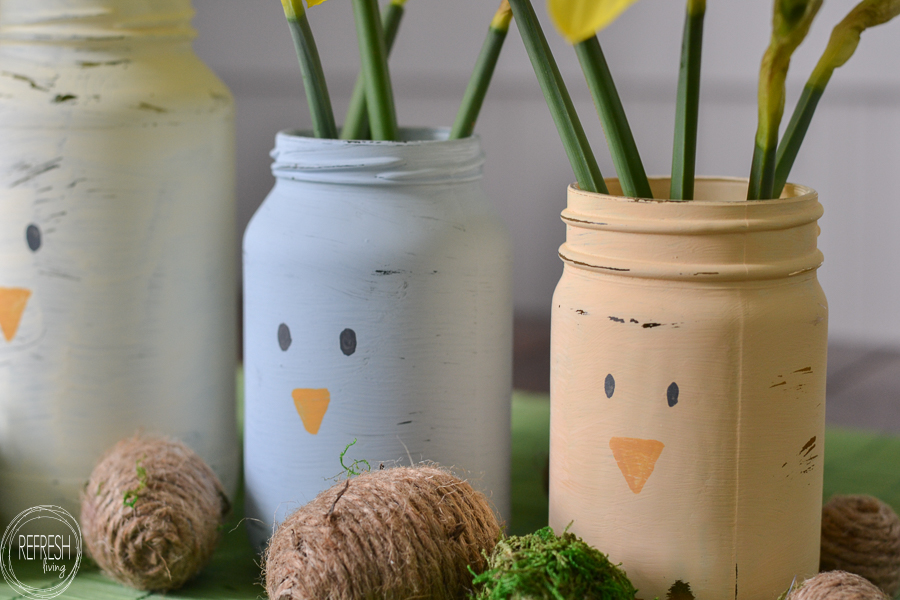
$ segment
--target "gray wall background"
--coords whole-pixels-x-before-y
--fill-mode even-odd
[[[900,347],[900,194],[896,180],[900,174],[900,21],[867,31],[854,58],[834,75],[790,179],[816,188],[826,209],[820,242],[826,261],[818,276],[829,298],[831,339]],[[565,187],[574,179],[514,25],[478,127],[488,159],[484,185],[512,233],[515,256],[514,276],[516,309],[521,314],[548,315],[553,290],[562,268],[556,253],[565,236],[559,213],[565,207]],[[278,0],[195,0],[198,54],[230,85],[237,102],[239,234],[272,185],[268,154],[277,130],[310,126],[292,43]],[[705,35],[698,173],[740,176],[748,175],[756,123],[756,83],[760,59],[769,39],[771,0],[714,0],[709,3]],[[408,0],[406,16],[390,62],[401,125],[450,125],[497,2],[490,0]],[[670,169],[675,92],[684,4],[681,0],[641,0],[600,36],[649,174],[667,174]],[[350,1],[331,0],[309,12],[339,120],[346,107],[359,64]],[[534,1],[605,176],[614,174],[598,120],[572,49],[555,34],[541,0]],[[822,9],[811,34],[795,55],[791,72],[785,122],[833,27],[857,0],[829,0]]]

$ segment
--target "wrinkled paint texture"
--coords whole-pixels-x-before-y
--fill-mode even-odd
[[[824,429],[827,307],[814,272],[823,259],[816,246],[821,208],[814,193],[799,187],[800,199],[745,203],[746,180],[697,180],[698,201],[687,203],[644,202],[600,197],[572,190],[564,216],[568,239],[559,252],[567,261],[552,303],[550,525],[571,530],[606,553],[614,563],[621,562],[643,598],[664,597],[674,580],[688,582],[697,598],[775,598],[797,576],[813,575],[818,568],[822,482],[821,438]],[[668,180],[653,181],[662,196],[668,191]],[[616,266],[617,275],[602,268]]]
[[[245,358],[246,378],[245,437],[246,514],[252,542],[260,548],[277,522],[331,484],[343,472],[338,456],[354,440],[352,455],[376,465],[431,460],[456,469],[477,488],[487,492],[493,505],[508,518],[512,324],[511,253],[508,236],[480,186],[483,157],[478,139],[400,143],[313,140],[279,133],[274,150],[276,185],[253,218],[244,237]],[[432,139],[439,131],[407,131],[411,137]]]
[[[25,507],[55,503],[77,515],[78,495],[98,456],[119,439],[141,430],[175,435],[191,445],[211,464],[231,492],[236,489],[238,450],[234,418],[235,278],[233,162],[233,108],[228,91],[190,50],[189,0],[1,0],[0,5],[0,227],[0,287],[31,291],[18,325],[0,340],[0,514],[5,522]],[[138,109],[142,103],[166,107],[166,114]]]

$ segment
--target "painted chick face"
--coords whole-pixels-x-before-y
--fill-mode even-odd
[[[31,194],[21,193],[11,190],[4,202],[4,216],[0,225],[0,323],[0,363],[16,351],[30,347],[40,338],[43,327],[39,306],[34,300],[36,291],[34,283],[49,274],[46,245],[52,242],[56,222],[64,215],[46,215],[39,204],[33,206]]]
[[[248,516],[255,520],[249,528],[254,544],[262,546],[275,523],[325,489],[343,472],[341,456],[347,464],[363,458],[374,464],[442,457],[441,463],[473,464],[471,457],[455,458],[468,450],[453,442],[455,433],[466,426],[467,419],[450,403],[429,401],[443,382],[435,379],[435,371],[427,367],[434,359],[422,348],[418,337],[399,335],[412,327],[413,320],[403,308],[406,302],[418,302],[419,291],[411,289],[407,269],[378,268],[346,283],[327,277],[286,278],[282,306],[254,310],[255,302],[270,302],[271,297],[246,295],[246,365],[245,454]],[[424,339],[457,335],[436,317],[428,322],[433,328]],[[355,439],[352,449],[343,454]]]
[[[658,440],[615,436],[610,438],[609,445],[618,466],[632,492],[639,494],[652,473],[666,444]],[[668,406],[673,409],[678,403],[679,391],[677,383],[672,382],[665,391],[665,399]],[[604,381],[604,391],[607,398],[612,399],[614,395],[616,383],[612,374],[608,374]]]
[[[300,418],[307,433],[317,435],[327,412],[331,398],[330,391],[326,388],[297,388],[292,390],[291,394],[297,413]],[[339,338],[339,346],[341,353],[347,356],[351,356],[356,352],[357,344],[356,332],[348,328],[341,331]],[[278,328],[277,337],[279,346],[283,352],[288,352],[292,343],[291,331],[287,324],[281,323]]]
[[[792,579],[798,558],[804,564],[817,561],[801,540],[817,533],[818,506],[822,471],[820,445],[824,409],[824,356],[810,356],[808,339],[791,329],[815,328],[816,314],[803,319],[784,316],[782,306],[744,319],[731,317],[720,290],[667,295],[663,306],[653,299],[620,312],[609,308],[607,289],[586,295],[598,301],[554,312],[551,413],[550,525],[562,529],[572,522],[572,531],[608,555],[614,563],[621,562],[643,598],[664,597],[675,581],[687,582],[698,597],[755,597]],[[761,560],[768,556],[782,556],[784,560]]]

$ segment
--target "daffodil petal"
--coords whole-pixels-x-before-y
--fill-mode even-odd
[[[604,28],[614,21],[621,13],[638,0],[548,0],[548,10],[558,29],[572,43],[578,43],[591,37],[599,30]]]
[[[307,5],[309,8],[313,7],[322,3],[327,0],[307,0]]]

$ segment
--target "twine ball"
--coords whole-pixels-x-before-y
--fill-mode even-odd
[[[865,495],[834,496],[823,508],[822,525],[820,571],[842,570],[865,577],[892,597],[900,590],[900,519],[890,506],[876,498]]]
[[[403,600],[418,598],[437,600],[465,598],[471,587],[472,576],[467,566],[479,573],[486,565],[485,553],[491,551],[500,535],[500,526],[484,495],[474,490],[468,483],[436,466],[394,468],[364,473],[335,485],[289,516],[279,527],[270,541],[264,557],[265,584],[270,600],[357,600],[366,599]]]
[[[137,436],[119,442],[97,464],[83,493],[81,512],[81,523],[86,549],[105,574],[118,582],[141,590],[164,591],[178,588],[202,569],[212,556],[218,539],[218,529],[230,507],[222,486],[215,474],[197,454],[181,442],[171,439]]]
[[[889,598],[883,591],[866,579],[858,575],[842,571],[828,571],[819,574],[805,581],[788,596],[786,600],[889,600]]]

